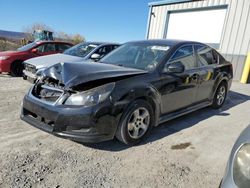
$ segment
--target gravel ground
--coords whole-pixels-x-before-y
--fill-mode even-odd
[[[190,187],[194,188],[207,187],[213,188],[218,186],[223,175],[227,160],[232,146],[235,140],[243,129],[250,123],[250,86],[237,83],[233,83],[232,89],[224,106],[221,110],[215,110],[208,108],[190,114],[161,125],[153,130],[151,136],[138,146],[132,147],[128,147],[115,140],[97,144],[85,145],[53,136],[43,132],[19,120],[21,102],[24,95],[30,86],[30,84],[20,78],[11,78],[7,76],[0,76],[0,179],[0,187],[98,187]]]

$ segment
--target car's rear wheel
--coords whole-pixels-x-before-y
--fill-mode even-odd
[[[224,103],[226,98],[227,92],[227,86],[226,82],[223,81],[219,86],[216,91],[216,92],[214,96],[212,107],[216,109],[220,108]]]
[[[129,106],[124,112],[121,118],[116,134],[116,138],[122,142],[128,145],[134,145],[140,142],[149,133],[153,126],[155,117],[154,116],[153,109],[149,103],[143,100],[137,100],[132,103]]]
[[[23,72],[24,66],[22,61],[16,61],[11,64],[11,68],[10,72],[11,76],[18,77],[22,76],[23,74]]]

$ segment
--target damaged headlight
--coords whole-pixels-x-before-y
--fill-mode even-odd
[[[101,102],[102,102],[109,97],[115,85],[115,83],[110,83],[86,91],[75,94],[73,94],[66,100],[65,105],[88,106],[96,105],[97,104]]]
[[[250,184],[250,144],[245,144],[241,146],[241,147],[238,151],[235,158],[233,166],[233,175],[235,183],[238,187],[245,188],[249,188]]]

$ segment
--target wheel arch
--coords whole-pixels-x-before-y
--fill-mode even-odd
[[[137,100],[143,100],[149,103],[152,107],[154,112],[155,118],[155,125],[156,125],[159,119],[160,113],[160,100],[161,100],[159,92],[152,86],[150,84],[149,86],[142,88],[137,88],[133,89],[133,91],[128,94],[124,96],[117,103],[119,107],[120,105],[118,104],[123,104],[121,108],[119,108],[121,112],[127,108],[131,103]]]
[[[16,64],[21,63],[25,60],[17,59],[15,60],[13,60],[10,64],[10,73],[14,72],[13,71],[14,66],[16,66]]]
[[[222,74],[221,77],[218,78],[214,86],[212,98],[213,99],[216,92],[218,88],[222,82],[226,82],[225,83],[227,87],[227,93],[229,88],[228,87],[228,82],[229,80],[227,76],[225,75],[227,74]]]
[[[25,60],[17,59],[15,60],[13,60],[10,65],[10,70],[11,70],[13,65],[16,63],[21,63]]]
[[[13,60],[11,64],[17,62],[23,62],[25,60],[20,59],[16,59],[14,60]]]

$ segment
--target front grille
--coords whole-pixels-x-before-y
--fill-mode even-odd
[[[50,86],[46,85],[39,85],[39,84],[35,86],[32,92],[33,95],[37,98],[41,99],[41,100],[49,103],[53,103],[57,101],[63,94],[63,90]]]
[[[34,74],[36,73],[36,67],[34,65],[26,64],[25,66],[25,70]]]

